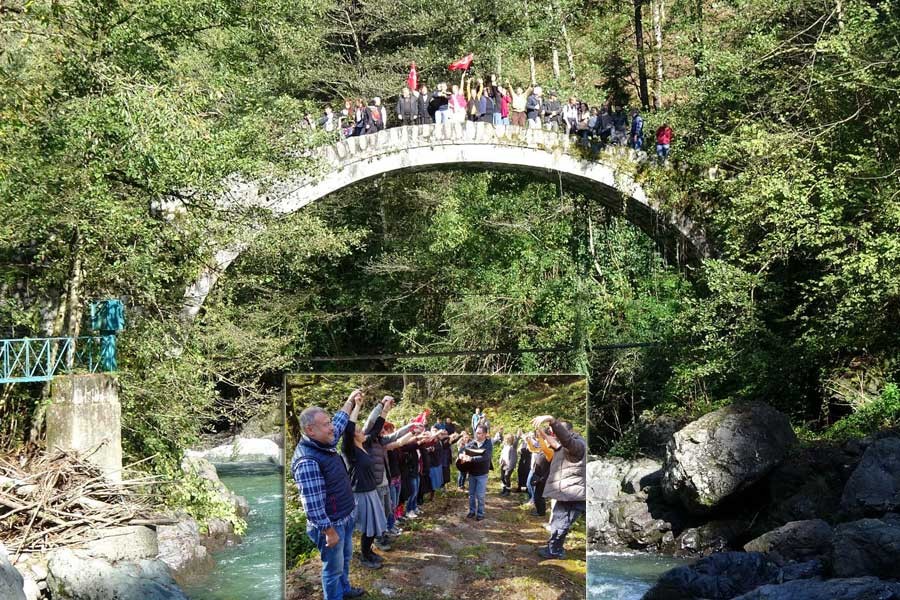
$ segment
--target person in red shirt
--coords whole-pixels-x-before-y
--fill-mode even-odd
[[[670,145],[673,135],[673,131],[667,123],[665,123],[656,130],[656,150],[658,159],[663,163],[667,162],[669,153]]]

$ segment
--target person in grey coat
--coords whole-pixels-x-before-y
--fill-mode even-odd
[[[556,499],[551,516],[551,535],[546,546],[542,546],[537,554],[546,559],[560,559],[565,557],[564,546],[566,537],[573,524],[586,513],[586,467],[587,445],[583,437],[573,430],[571,423],[559,420],[550,415],[534,417],[532,424],[535,429],[542,433],[545,424],[549,424],[555,439],[547,440],[557,447],[552,460],[543,493],[544,498]]]

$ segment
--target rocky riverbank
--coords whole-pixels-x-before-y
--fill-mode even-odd
[[[210,519],[206,532],[202,532],[197,522],[188,515],[181,513],[165,517],[173,524],[150,526],[139,525],[112,527],[93,530],[90,538],[78,544],[52,549],[45,552],[23,552],[10,556],[0,545],[0,598],[15,600],[83,600],[104,599],[129,600],[188,600],[179,587],[207,575],[213,566],[212,552],[240,541],[231,522],[226,519]],[[182,466],[188,474],[202,479],[207,489],[233,508],[235,516],[246,517],[249,511],[246,500],[230,492],[219,480],[215,467],[204,459],[186,458]]]
[[[671,420],[648,424],[640,438],[651,458],[628,460],[612,457],[594,459],[588,466],[590,484],[588,538],[591,548],[640,550],[678,556],[702,557],[694,565],[669,570],[645,596],[648,600],[705,598],[723,600],[734,598],[839,598],[900,597],[900,474],[900,435],[894,431],[840,445],[800,446],[786,416],[764,404],[753,403],[723,408],[686,425]]]

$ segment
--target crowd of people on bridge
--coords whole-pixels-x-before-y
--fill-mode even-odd
[[[377,96],[368,101],[361,98],[345,101],[342,109],[337,113],[329,105],[318,120],[310,114],[305,115],[304,126],[338,132],[346,137],[372,134],[391,126],[400,126],[448,123],[481,122],[496,125],[535,128],[577,136],[586,145],[601,147],[611,144],[631,147],[637,151],[643,150],[645,142],[644,119],[638,109],[631,109],[608,101],[599,106],[593,106],[573,96],[561,98],[553,91],[546,91],[539,85],[525,87],[499,83],[494,74],[486,81],[480,78],[467,80],[464,74],[459,84],[438,83],[433,91],[424,84],[413,90],[403,86],[392,111]],[[665,122],[655,131],[656,152],[660,162],[668,159],[674,130]]]
[[[427,409],[401,427],[386,420],[396,401],[387,395],[373,407],[362,427],[357,424],[366,396],[357,388],[349,396],[341,409],[331,418],[324,409],[314,406],[304,409],[299,417],[302,436],[293,456],[290,468],[299,490],[307,520],[307,534],[319,552],[322,562],[322,583],[325,600],[361,597],[366,592],[350,585],[349,568],[354,555],[353,533],[358,530],[360,539],[357,559],[364,568],[380,569],[386,558],[375,550],[390,551],[392,541],[403,534],[400,524],[421,517],[422,505],[434,499],[435,494],[450,484],[452,464],[460,471],[455,484],[462,491],[468,480],[468,511],[464,517],[477,523],[485,519],[485,501],[489,474],[493,469],[493,447],[502,442],[500,457],[501,496],[513,493],[512,474],[518,470],[517,489],[527,489],[536,516],[545,515],[547,499],[552,501],[549,541],[537,551],[543,559],[564,558],[564,545],[569,529],[586,511],[586,441],[569,423],[544,414],[531,420],[532,432],[525,436],[521,431],[504,435],[501,428],[490,438],[490,422],[480,409],[476,409],[469,430],[446,418],[430,424]]]

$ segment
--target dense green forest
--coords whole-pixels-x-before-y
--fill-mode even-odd
[[[161,0],[157,2],[2,0],[0,10],[0,317],[5,336],[79,334],[87,301],[114,296],[126,301],[129,322],[120,342],[120,378],[126,452],[132,459],[155,455],[158,469],[169,469],[201,431],[239,422],[278,390],[283,370],[534,371],[581,372],[591,376],[591,438],[597,452],[627,441],[633,422],[644,411],[697,414],[729,402],[761,398],[786,411],[813,436],[858,432],[900,421],[892,383],[900,380],[900,105],[900,6],[890,1],[653,0],[632,2],[557,0],[537,5],[479,0],[388,2]],[[455,170],[391,176],[340,191],[283,220],[219,201],[234,175],[267,183],[312,167],[299,149],[329,142],[330,136],[298,126],[303,116],[352,97],[381,95],[390,107],[415,60],[421,79],[432,84],[450,76],[445,66],[469,51],[476,55],[474,72],[524,84],[532,80],[596,105],[608,98],[644,108],[647,132],[668,121],[675,131],[672,169],[644,168],[637,177],[667,208],[688,214],[710,232],[715,256],[689,268],[666,263],[653,240],[591,200],[529,175]],[[222,241],[253,223],[269,225],[222,277],[196,321],[180,319],[184,290]],[[46,391],[37,386],[5,386],[0,393],[0,441],[5,448],[40,439]],[[344,363],[307,361],[308,357],[565,346],[556,353],[494,354]],[[606,345],[645,342],[655,346],[607,351]]]

